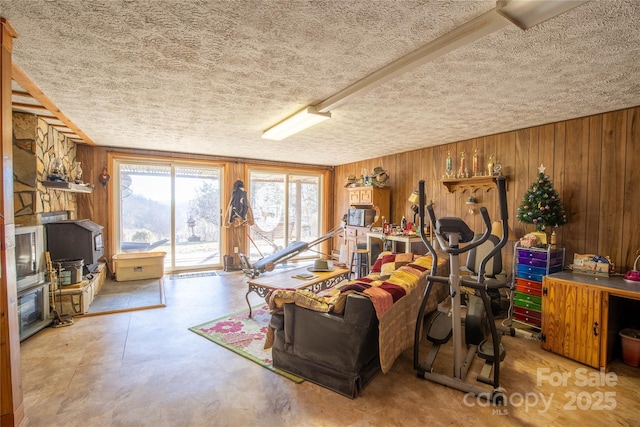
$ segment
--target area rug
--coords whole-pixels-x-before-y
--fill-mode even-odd
[[[267,305],[259,305],[252,308],[252,318],[249,318],[249,310],[244,310],[188,329],[206,338],[256,363],[297,383],[304,382],[302,378],[273,367],[271,355],[271,349],[263,349],[268,326],[271,316]]]
[[[218,276],[218,272],[214,271],[205,271],[201,272],[184,273],[170,274],[168,279],[172,280],[185,279],[191,278],[206,277]]]
[[[163,282],[163,278],[155,278],[151,279],[147,279],[127,281],[118,281],[110,279],[106,280],[99,292],[91,303],[85,316],[108,314],[160,308],[166,307]]]

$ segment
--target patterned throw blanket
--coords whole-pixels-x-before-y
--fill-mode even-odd
[[[414,340],[416,320],[426,285],[426,276],[430,273],[432,257],[424,256],[408,262],[406,256],[413,258],[411,254],[395,254],[383,252],[379,257],[368,276],[350,282],[340,287],[343,293],[353,290],[369,296],[375,308],[379,321],[379,350],[382,373],[387,373],[391,368],[397,357],[404,351],[413,346]],[[435,284],[430,294],[426,308],[427,312],[433,311],[437,308],[437,304],[445,298],[449,290],[441,284]],[[438,258],[437,276],[448,275],[448,262],[446,258]]]
[[[418,279],[431,271],[431,256],[424,256],[413,260],[413,254],[409,253],[395,254],[388,252],[382,252],[373,266],[369,275],[352,281],[340,287],[341,294],[353,291],[364,294],[370,298],[375,308],[378,318],[382,318],[385,313],[400,299],[413,292],[418,285]]]

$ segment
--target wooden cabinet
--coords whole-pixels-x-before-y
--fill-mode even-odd
[[[349,202],[351,206],[367,205],[371,205],[371,202],[373,198],[372,195],[371,187],[358,187],[354,188],[349,188]]]
[[[348,187],[349,201],[350,206],[361,208],[370,208],[376,206],[380,209],[380,215],[390,220],[390,187],[361,186],[359,187]]]
[[[347,187],[349,204],[353,208],[372,208],[377,207],[381,213],[377,223],[373,226],[382,226],[382,216],[391,223],[390,212],[391,214],[390,203],[390,187],[361,186],[359,187]],[[370,227],[365,227],[347,226],[344,237],[347,248],[347,265],[351,260],[352,253],[356,248],[357,244],[367,244],[367,238],[366,234],[370,231]]]
[[[597,288],[580,283],[557,279],[547,276],[544,280],[542,292],[542,348],[596,368],[606,365],[606,361],[601,361],[601,339],[603,339],[603,321],[602,314],[603,292]]]
[[[514,301],[514,309],[513,316],[515,320],[537,328],[541,328],[542,318],[542,281],[544,276],[551,273],[557,272],[562,270],[564,257],[564,249],[516,248],[516,254],[517,280]]]
[[[607,364],[620,353],[620,344],[619,332],[623,329],[637,325],[637,313],[640,309],[640,290],[636,283],[626,282],[621,276],[607,277],[561,272],[544,277],[542,293],[542,348],[562,355],[595,368],[607,368]]]
[[[350,226],[347,227],[346,236],[347,244],[350,252],[356,248],[356,244],[366,243],[367,239],[367,232],[369,232],[369,227],[360,227]]]

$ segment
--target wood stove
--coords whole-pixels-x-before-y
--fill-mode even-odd
[[[46,224],[47,238],[47,248],[53,260],[75,260],[84,259],[84,264],[85,274],[92,273],[98,265],[99,259],[104,255],[103,238],[103,227],[87,219],[81,219],[77,220],[68,220],[53,222]]]

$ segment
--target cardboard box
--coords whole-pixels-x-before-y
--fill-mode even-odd
[[[597,256],[594,254],[578,254],[574,254],[573,271],[574,273],[589,274],[601,276],[609,276],[610,264],[605,262],[593,261],[593,258]]]
[[[164,262],[165,252],[147,252],[143,253],[134,253],[118,254],[113,256],[114,267],[116,276],[116,281],[123,281],[138,280],[156,278],[161,278],[164,273]]]

